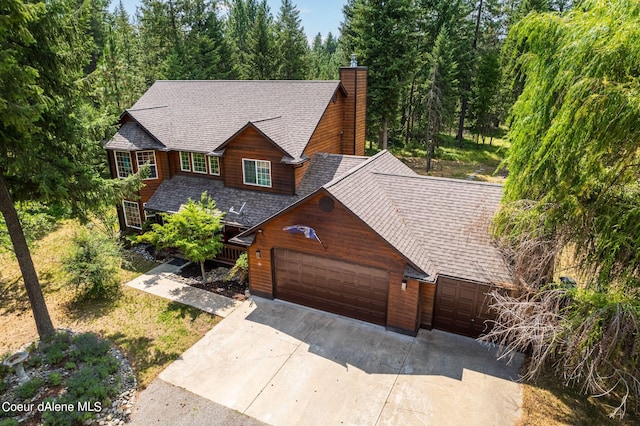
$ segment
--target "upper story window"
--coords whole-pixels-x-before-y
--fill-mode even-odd
[[[158,177],[156,161],[155,155],[155,151],[141,151],[136,153],[137,163],[139,168],[146,164],[149,164],[150,172],[148,179],[157,179]]]
[[[180,158],[181,170],[184,171],[190,172],[191,170],[190,157],[188,152],[180,152]]]
[[[265,161],[249,159],[243,159],[243,173],[244,183],[248,185],[253,185],[267,187],[271,187],[270,161]]]
[[[123,209],[125,222],[126,226],[133,228],[141,229],[142,225],[142,222],[138,203],[130,201],[123,200]]]
[[[212,175],[220,175],[220,173],[219,158],[217,157],[210,156],[209,159],[209,173]]]
[[[132,165],[131,156],[129,152],[123,151],[114,151],[117,173],[118,178],[124,178],[132,174],[133,174],[133,169]]]
[[[205,154],[199,153],[191,153],[192,160],[193,172],[198,173],[207,173],[206,160]]]

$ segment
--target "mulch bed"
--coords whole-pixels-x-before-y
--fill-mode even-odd
[[[246,284],[239,283],[236,279],[227,280],[229,267],[214,261],[207,261],[205,264],[205,272],[208,278],[206,282],[202,282],[201,270],[199,264],[190,264],[183,268],[180,274],[186,284],[198,288],[240,301],[246,300],[245,292],[248,288]]]

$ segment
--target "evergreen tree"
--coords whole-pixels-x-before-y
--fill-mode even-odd
[[[73,214],[83,215],[90,206],[99,204],[104,197],[105,182],[99,176],[103,156],[102,147],[92,138],[95,134],[90,127],[91,109],[83,99],[83,70],[90,61],[93,44],[88,25],[88,8],[77,8],[74,0],[50,0],[45,3],[32,4],[17,0],[7,0],[0,3],[0,16],[4,17],[0,32],[0,187],[0,211],[4,218],[22,274],[39,335],[45,337],[53,334],[54,330],[13,201],[24,200],[54,201],[68,204]]]
[[[228,17],[226,23],[226,36],[230,45],[233,57],[233,61],[235,68],[235,73],[243,78],[248,74],[249,34],[255,22],[258,9],[258,4],[256,0],[232,0],[227,2],[228,12]]]
[[[431,170],[431,161],[434,157],[437,135],[440,131],[443,124],[450,124],[454,121],[455,109],[455,92],[457,85],[457,65],[455,61],[447,27],[445,26],[441,30],[436,39],[430,58],[430,64],[428,78],[426,84],[427,92],[424,99],[426,114],[426,130],[425,139],[427,155],[426,168],[427,172]]]
[[[244,72],[243,78],[253,80],[263,80],[274,79],[277,74],[277,62],[274,57],[274,35],[272,18],[265,0],[259,5],[256,16],[255,21],[248,35],[246,62],[247,60],[247,66]]]
[[[275,52],[277,52],[279,64],[277,78],[287,80],[294,80],[306,78],[308,71],[308,44],[304,30],[300,23],[299,12],[297,8],[292,4],[291,0],[282,0],[280,11],[276,23]]]
[[[395,125],[397,120],[400,97],[415,66],[416,9],[412,0],[392,0],[388,1],[372,0],[352,0],[344,7],[345,21],[342,26],[342,34],[341,39],[345,53],[355,53],[360,63],[368,67],[368,118],[367,127],[378,132],[379,145],[386,150],[389,127]]]

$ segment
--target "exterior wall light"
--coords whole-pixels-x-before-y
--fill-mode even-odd
[[[403,279],[401,285],[401,287],[402,291],[406,291],[407,285],[407,280],[405,279]]]
[[[261,252],[260,250],[256,250],[255,253],[255,255],[257,259],[261,259]]]

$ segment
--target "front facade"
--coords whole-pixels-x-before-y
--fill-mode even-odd
[[[155,220],[157,213],[175,213],[189,198],[198,199],[204,190],[216,201],[218,208],[225,212],[225,241],[232,260],[244,249],[227,242],[241,231],[261,221],[306,195],[300,188],[314,156],[319,153],[364,156],[364,123],[366,111],[366,67],[341,67],[339,81],[157,81],[121,118],[118,133],[105,144],[112,176],[120,179],[136,172],[146,163],[151,170],[136,200],[124,200],[119,209],[121,229],[135,232],[140,231],[146,220]],[[314,182],[306,191],[314,190],[326,182]]]
[[[502,188],[497,185],[418,176],[387,152],[383,152],[330,182],[297,203],[240,235],[251,238],[248,252],[251,292],[264,297],[278,298],[385,326],[391,330],[414,335],[420,327],[441,329],[474,337],[488,330],[486,321],[491,319],[489,291],[498,288],[510,291],[511,277],[502,257],[488,235],[488,222],[498,205]],[[313,228],[312,239],[299,232],[291,234],[284,229],[293,226]]]

